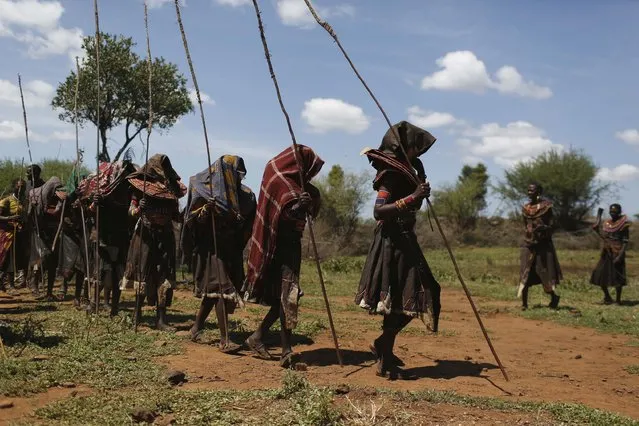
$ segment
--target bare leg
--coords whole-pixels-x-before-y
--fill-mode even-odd
[[[549,305],[548,306],[552,309],[557,309],[560,299],[560,297],[553,291],[549,293],[551,297],[551,301]]]
[[[195,341],[200,331],[204,328],[205,322],[213,307],[215,303],[215,299],[204,297],[202,299],[200,307],[196,315],[195,322],[190,331],[191,333],[191,340]]]
[[[263,337],[277,320],[280,315],[280,305],[272,306],[262,321],[259,328],[245,341],[245,344],[262,359],[273,359],[263,343]]]
[[[241,349],[241,346],[237,344],[232,342],[228,336],[228,306],[223,305],[228,302],[224,298],[219,298],[216,304],[216,314],[221,337],[219,346],[221,351],[225,353],[234,353]]]
[[[608,286],[602,286],[602,289],[604,294],[604,298],[603,303],[606,304],[612,304],[613,302],[613,300],[611,296],[607,287]]]
[[[622,291],[623,287],[622,286],[618,286],[614,289],[616,289],[616,303],[617,305],[621,305],[622,304],[621,299]]]
[[[522,291],[522,310],[527,310],[528,308],[528,297],[529,287],[527,286],[525,286]]]

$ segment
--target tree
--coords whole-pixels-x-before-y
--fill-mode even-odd
[[[78,100],[78,122],[82,127],[89,121],[100,128],[101,154],[110,161],[107,145],[107,133],[119,125],[124,125],[124,142],[113,159],[117,161],[127,149],[129,145],[148,124],[149,113],[148,104],[148,65],[146,58],[142,59],[132,50],[135,44],[130,37],[101,34],[100,59],[100,94],[99,117],[97,107],[97,73],[94,36],[85,37],[82,46],[86,56],[80,67],[80,82]],[[176,65],[168,62],[163,58],[154,58],[152,62],[152,102],[154,127],[162,131],[170,129],[180,117],[192,111],[193,106],[189,98],[185,77],[179,72]],[[75,116],[75,104],[76,72],[72,71],[63,83],[58,86],[52,105],[56,109],[60,110],[59,119],[74,124]]]
[[[338,235],[341,247],[349,243],[357,227],[362,207],[369,197],[368,186],[370,182],[370,177],[368,173],[364,172],[360,174],[345,173],[341,166],[334,165],[326,177],[318,179],[317,186],[321,193],[322,205],[318,216],[318,220],[324,221],[331,230],[333,235]]]
[[[26,180],[26,168],[30,163],[19,160],[14,160],[7,158],[0,160],[0,194],[8,195],[12,190],[11,185],[12,180],[16,178],[21,177]],[[70,177],[75,164],[74,160],[45,159],[37,163],[42,169],[42,177],[45,181],[53,176],[58,176],[64,183]],[[81,164],[80,169],[80,174],[88,174],[89,170]]]
[[[603,194],[610,190],[610,184],[601,182],[596,178],[598,169],[592,159],[582,151],[572,149],[565,152],[550,151],[542,154],[530,161],[519,163],[505,172],[504,180],[500,182],[495,189],[502,199],[519,207],[527,198],[527,186],[532,182],[537,182],[543,186],[544,192],[543,196],[553,202],[555,218],[563,229],[570,230],[578,229],[580,223],[593,209],[600,201]]]
[[[443,216],[447,217],[458,230],[465,230],[474,228],[481,211],[486,208],[486,197],[488,190],[488,176],[486,166],[481,163],[474,167],[468,165],[464,165],[455,185],[445,185],[439,190],[433,191],[433,203],[436,210]]]
[[[475,195],[476,207],[478,208],[478,212],[485,209],[487,207],[486,198],[488,191],[488,185],[489,177],[486,166],[479,162],[475,167],[468,165],[464,165],[458,178],[458,182],[461,184],[467,184],[471,182],[477,183],[479,187],[474,189],[478,190]]]

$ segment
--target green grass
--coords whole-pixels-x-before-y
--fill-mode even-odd
[[[162,368],[153,362],[153,357],[181,352],[175,337],[168,334],[158,335],[133,332],[130,323],[125,316],[114,320],[89,315],[69,309],[37,313],[10,323],[1,329],[8,356],[0,361],[0,394],[8,396],[20,396],[42,391],[49,387],[65,383],[85,384],[97,389],[109,390],[127,386],[157,383],[161,380]],[[39,356],[46,356],[45,360],[33,360]]]
[[[635,375],[639,375],[639,365],[635,364],[636,365],[630,365],[623,368],[629,373]]]
[[[454,251],[465,281],[472,294],[485,299],[480,305],[484,309],[494,308],[488,302],[507,302],[507,310],[513,314],[536,320],[548,320],[571,326],[589,327],[604,332],[639,336],[639,275],[639,257],[630,251],[627,260],[629,285],[624,288],[623,299],[629,303],[624,306],[603,306],[598,303],[604,298],[601,289],[588,283],[590,274],[599,257],[599,250],[559,250],[558,255],[565,278],[556,291],[561,295],[560,311],[554,311],[546,307],[549,300],[539,285],[530,290],[529,301],[530,309],[522,313],[519,308],[520,302],[516,297],[519,274],[519,250],[515,248],[461,248]],[[351,300],[335,302],[335,298],[344,297],[353,298],[358,286],[365,259],[361,257],[330,259],[323,262],[327,292],[333,301],[332,308],[336,313],[361,311]],[[432,250],[424,253],[434,274],[444,289],[462,289],[447,252],[443,250]],[[319,310],[325,310],[314,263],[304,261],[302,269],[302,286],[306,294],[301,306]],[[443,305],[444,314],[447,308]]]
[[[200,391],[169,388],[139,388],[117,393],[96,393],[90,396],[71,398],[53,403],[35,411],[38,420],[57,424],[110,425],[130,424],[133,409],[144,409],[166,418],[170,416],[177,425],[224,425],[235,424],[256,425],[268,423],[274,425],[317,425],[322,426],[356,424],[349,404],[341,403],[331,388],[314,386],[298,373],[288,372],[284,375],[281,389],[258,391]],[[398,408],[402,402],[414,407],[423,404],[435,405],[442,404],[463,407],[467,410],[485,410],[528,415],[537,417],[541,414],[552,420],[554,424],[574,424],[635,426],[639,422],[611,413],[572,403],[514,402],[492,397],[470,397],[447,391],[401,392],[378,390],[375,403]],[[410,419],[411,413],[394,412],[395,418]],[[393,407],[391,411],[400,411]],[[402,424],[392,422],[387,424]]]

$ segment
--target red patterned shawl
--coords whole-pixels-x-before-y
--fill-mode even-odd
[[[280,215],[285,208],[299,199],[302,189],[299,179],[299,171],[292,145],[266,164],[261,184],[256,216],[253,226],[252,236],[249,245],[247,280],[249,294],[259,293],[265,273],[266,268],[272,259],[275,252]],[[303,145],[298,145],[298,153],[302,164],[306,190],[312,195],[319,193],[307,183],[320,172],[324,162],[312,149]]]

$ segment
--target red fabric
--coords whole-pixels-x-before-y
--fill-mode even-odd
[[[275,252],[279,221],[284,209],[298,200],[302,190],[297,163],[292,145],[267,163],[262,179],[256,215],[249,247],[247,279],[250,294],[259,293],[265,273],[266,268],[272,259]],[[322,168],[324,161],[310,148],[303,145],[298,145],[298,151],[304,172],[304,185],[307,192],[318,197],[318,191],[310,191],[311,187],[308,183]]]
[[[101,162],[99,166],[99,193],[103,196],[108,196],[122,182],[126,176],[135,169],[131,164],[119,161],[114,163]],[[81,199],[86,199],[91,197],[98,192],[98,181],[96,173],[93,173],[78,184],[78,189]]]

